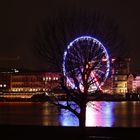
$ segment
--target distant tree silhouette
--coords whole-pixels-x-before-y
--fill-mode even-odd
[[[76,13],[58,14],[58,16],[52,17],[47,17],[39,26],[36,32],[34,49],[33,49],[35,54],[43,61],[45,61],[48,66],[48,70],[62,71],[62,67],[63,55],[64,51],[69,43],[70,42],[76,38],[80,36],[87,35],[92,36],[96,38],[101,41],[108,50],[112,58],[113,57],[118,57],[118,55],[122,57],[123,57],[128,54],[127,53],[127,49],[124,38],[120,32],[119,30],[119,26],[112,18],[108,18],[103,15],[100,14],[95,12],[91,14],[82,12],[80,13]],[[53,67],[54,69],[51,68]]]
[[[113,19],[108,18],[98,13],[89,14],[81,13],[72,13],[70,14],[63,14],[55,17],[47,18],[40,27],[37,33],[34,49],[37,55],[42,58],[46,61],[46,65],[48,65],[48,70],[54,70],[62,73],[62,65],[64,52],[65,51],[67,46],[71,41],[80,36],[87,35],[92,36],[96,38],[102,42],[107,49],[111,57],[122,56],[126,55],[126,46],[125,46],[123,38],[120,33],[119,30],[118,24],[115,23]],[[78,117],[79,121],[79,126],[82,128],[86,127],[85,126],[86,107],[87,105],[89,92],[88,94],[89,85],[88,78],[87,76],[85,80],[85,75],[89,75],[90,68],[86,68],[87,63],[85,62],[83,69],[84,73],[85,74],[81,73],[81,75],[84,75],[81,80],[85,81],[83,85],[84,89],[85,89],[83,93],[79,87],[79,84],[75,73],[71,71],[73,80],[76,86],[76,90],[71,88],[67,86],[66,79],[66,77],[62,74],[62,79],[61,77],[60,83],[61,87],[66,94],[66,104],[61,104],[54,94],[50,91],[50,98],[53,103],[61,108],[66,109],[67,109],[73,113]],[[72,63],[71,66],[72,68]]]

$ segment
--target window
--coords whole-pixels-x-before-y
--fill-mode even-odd
[[[114,79],[115,79],[115,80],[116,82],[118,78],[117,77],[116,75]]]
[[[4,84],[3,87],[6,87],[6,84]]]

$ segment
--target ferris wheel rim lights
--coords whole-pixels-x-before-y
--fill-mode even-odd
[[[75,85],[71,83],[70,79],[67,77],[67,74],[65,66],[66,62],[65,62],[67,55],[68,50],[72,47],[75,47],[73,45],[74,43],[79,41],[83,39],[85,40],[86,38],[88,40],[89,39],[93,41],[93,43],[97,43],[99,47],[100,46],[102,48],[105,54],[107,61],[107,68],[105,76],[106,75],[105,81],[106,80],[109,74],[110,70],[110,65],[109,56],[107,51],[103,44],[97,39],[93,37],[89,36],[81,36],[77,38],[70,42],[68,46],[67,47],[67,48],[64,53],[63,58],[63,66],[62,64],[63,68],[63,73],[66,78],[67,82],[71,85],[71,88],[75,88]],[[102,86],[103,83],[102,82],[100,86]]]

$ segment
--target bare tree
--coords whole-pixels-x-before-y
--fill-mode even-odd
[[[35,48],[34,50],[44,59],[49,67],[47,68],[54,69],[62,73],[62,67],[64,52],[69,43],[76,38],[83,35],[92,36],[99,39],[106,47],[109,52],[111,57],[114,57],[119,55],[124,56],[126,49],[123,41],[117,24],[113,20],[101,15],[96,13],[90,14],[78,14],[72,13],[74,14],[61,15],[51,18],[47,18],[40,27],[37,33]],[[103,50],[98,49],[98,52],[91,47],[87,54],[85,51],[87,49],[86,44],[83,49],[79,50],[82,55],[83,59],[81,63],[78,62],[74,63],[67,59],[67,63],[70,74],[69,75],[62,75],[60,82],[61,87],[66,94],[66,104],[61,104],[54,94],[50,90],[50,98],[52,102],[60,108],[67,109],[73,113],[78,117],[79,121],[79,126],[83,128],[85,127],[86,106],[88,101],[89,91],[90,86],[96,84],[95,76],[94,79],[90,77],[92,71],[95,70],[98,65],[101,63],[98,61],[92,65],[88,62],[91,62],[92,56],[96,55]],[[71,86],[68,86],[67,80],[67,76],[71,79],[74,84],[75,88],[71,88]],[[73,51],[73,55],[78,57],[77,51],[72,50]],[[101,54],[98,56],[100,60],[105,56]],[[95,43],[93,48],[96,48],[97,44]],[[100,76],[101,80],[99,81],[103,81],[102,77],[105,76]],[[70,53],[68,49],[66,53]],[[75,61],[77,61],[75,57],[74,56]],[[80,76],[80,82],[79,79],[79,74]],[[81,88],[81,83],[82,85],[83,88]],[[73,58],[70,58],[71,61]],[[98,88],[99,90],[99,85]]]

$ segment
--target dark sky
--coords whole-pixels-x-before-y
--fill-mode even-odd
[[[139,0],[84,0],[47,0],[37,0],[39,1],[31,0],[6,0],[0,4],[0,32],[1,36],[0,43],[0,67],[10,67],[25,68],[37,70],[41,68],[45,68],[46,63],[41,61],[35,57],[33,52],[31,49],[32,43],[31,41],[35,33],[35,30],[40,23],[41,23],[43,19],[47,18],[48,15],[53,17],[57,13],[61,11],[68,11],[66,10],[72,11],[77,9],[79,10],[81,9],[87,11],[99,11],[105,15],[113,17],[120,26],[121,33],[124,35],[128,45],[127,47],[131,50],[130,56],[132,60],[131,65],[132,72],[140,72],[140,64],[139,60],[140,56],[140,41],[139,37],[140,31],[140,7]]]

